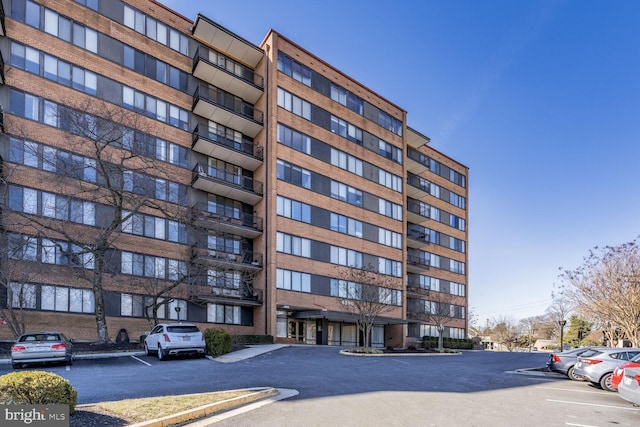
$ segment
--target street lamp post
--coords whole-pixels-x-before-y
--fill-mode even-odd
[[[563,351],[563,338],[564,328],[567,322],[566,320],[562,319],[563,320],[559,320],[558,323],[560,327],[560,351]]]

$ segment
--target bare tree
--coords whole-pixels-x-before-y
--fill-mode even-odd
[[[447,293],[430,291],[428,300],[423,300],[424,308],[424,312],[423,316],[427,322],[436,326],[438,330],[438,350],[443,351],[443,345],[444,331],[446,326],[456,319],[455,314],[455,307],[454,302],[456,298],[452,295]]]
[[[503,316],[493,321],[494,325],[492,332],[492,337],[494,341],[503,346],[510,352],[517,346],[517,340],[520,335],[520,329],[514,320],[507,317]]]
[[[552,327],[553,336],[559,337],[564,333],[560,329],[564,327],[561,322],[567,320],[575,308],[575,303],[570,296],[566,295],[562,286],[557,286],[558,288],[556,292],[552,292],[552,304],[546,309],[546,313],[548,320],[548,325]]]
[[[536,340],[536,332],[539,332],[546,327],[544,317],[542,316],[532,316],[520,320],[520,324],[521,328],[527,335],[527,339],[529,351],[530,351],[534,341]]]
[[[608,246],[591,250],[581,266],[572,271],[567,270],[562,273],[561,278],[565,286],[563,292],[577,302],[578,311],[585,319],[597,319],[600,325],[609,325],[605,330],[605,335],[612,343],[614,329],[619,329],[635,348],[640,344],[640,251],[636,240],[616,246]]]
[[[21,222],[13,221],[9,231],[25,236],[38,236],[43,254],[49,254],[70,267],[69,273],[90,284],[94,297],[97,338],[102,341],[109,341],[104,302],[104,286],[107,273],[113,273],[117,263],[117,242],[122,234],[122,230],[139,216],[144,214],[176,219],[186,216],[177,205],[164,202],[156,197],[159,183],[155,178],[164,176],[166,182],[168,167],[148,154],[147,133],[150,129],[143,117],[107,103],[94,100],[88,102],[68,101],[66,106],[51,104],[46,112],[46,121],[55,122],[68,133],[54,131],[51,139],[55,146],[36,143],[24,144],[24,155],[37,160],[47,181],[42,190],[42,203],[37,211],[14,209],[10,204],[2,207],[10,212],[12,218],[20,218]],[[6,127],[14,135],[35,141],[44,139],[42,134],[31,135],[31,127],[14,121]],[[18,164],[11,173],[24,173],[25,166]]]
[[[340,278],[338,282],[340,298],[340,302],[344,309],[355,316],[358,328],[363,333],[365,349],[370,346],[370,333],[377,318],[383,314],[398,308],[399,296],[399,286],[395,284],[394,278],[378,274],[372,265],[360,268],[339,269]]]
[[[0,251],[0,295],[5,297],[5,304],[0,304],[0,318],[9,329],[15,339],[27,330],[25,310],[34,308],[36,301],[36,296],[33,288],[27,285],[34,276],[43,272],[45,267],[41,265],[28,264],[21,260],[25,247],[30,242],[26,241],[24,246],[14,246],[10,249]],[[9,236],[3,229],[0,233],[0,245],[7,249]]]

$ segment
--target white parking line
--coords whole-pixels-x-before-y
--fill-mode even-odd
[[[635,411],[640,411],[640,408],[630,407],[626,407],[614,405],[606,405],[587,403],[581,402],[569,401],[550,399],[546,399],[546,401],[550,402],[570,404],[588,406],[592,406],[606,408],[615,409],[619,409]]]
[[[132,358],[148,366],[152,366],[151,364],[135,356],[129,356]]]
[[[603,394],[603,391],[583,390],[565,388],[551,387],[538,387],[542,389],[552,390],[563,391],[567,391],[579,393],[601,394]]]
[[[571,423],[566,423],[564,424],[568,426],[581,427],[597,427],[597,426],[581,424]]]

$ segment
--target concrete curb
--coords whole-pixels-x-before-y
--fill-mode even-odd
[[[242,396],[211,404],[206,405],[157,419],[133,424],[128,427],[165,427],[183,423],[200,418],[206,417],[219,412],[225,411],[274,396],[280,394],[277,389],[270,387],[256,388],[234,390],[228,391],[252,391],[248,395]]]
[[[512,371],[506,371],[506,373],[519,374],[542,377],[561,379],[570,379],[566,375],[559,373],[541,370],[543,368],[526,368],[524,369],[519,369]]]

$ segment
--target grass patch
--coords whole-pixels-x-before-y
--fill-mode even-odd
[[[104,412],[132,423],[143,422],[167,416],[206,405],[254,393],[256,391],[246,390],[238,390],[240,391],[217,392],[194,394],[171,396],[154,397],[107,402],[102,402],[90,405],[84,405],[79,409],[83,410]]]

